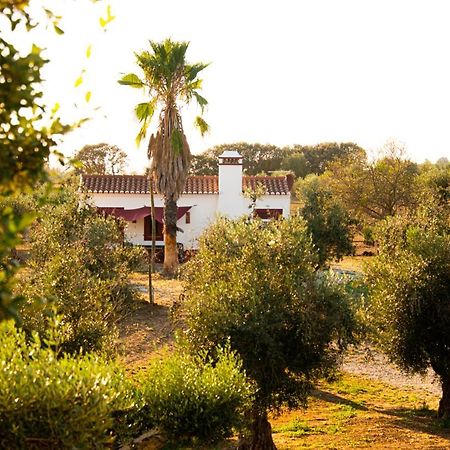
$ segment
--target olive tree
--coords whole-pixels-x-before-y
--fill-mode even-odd
[[[229,341],[232,349],[239,353],[248,376],[256,383],[257,391],[252,410],[249,445],[250,449],[275,449],[266,413],[285,405],[292,407],[304,405],[315,380],[330,373],[334,368],[340,354],[352,336],[353,318],[344,293],[323,275],[319,276],[316,271],[317,261],[305,223],[301,218],[295,217],[287,220],[273,221],[267,224],[259,220],[242,219],[238,221],[221,219],[207,230],[201,239],[197,256],[188,263],[185,273],[186,287],[186,300],[183,311],[187,326],[186,338],[193,350],[213,352],[216,345],[224,345]]]
[[[333,258],[339,260],[345,255],[351,254],[354,250],[352,241],[353,237],[351,226],[353,222],[348,212],[333,194],[327,185],[327,181],[324,176],[308,175],[305,179],[299,180],[296,184],[296,195],[300,202],[300,206],[298,213],[305,219],[308,230],[311,234],[313,243],[318,253],[320,266],[325,265],[327,261]]]
[[[450,418],[450,230],[448,210],[434,206],[432,201],[426,208],[422,208],[414,217],[405,218],[397,217],[386,220],[381,228],[379,239],[379,258],[368,273],[371,297],[372,312],[371,316],[377,327],[376,337],[390,358],[406,371],[422,373],[430,366],[441,380],[443,392],[438,411],[438,417],[446,419]]]

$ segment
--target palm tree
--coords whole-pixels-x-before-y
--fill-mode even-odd
[[[189,104],[194,98],[203,112],[208,101],[198,93],[202,86],[202,81],[197,74],[209,65],[202,63],[190,64],[186,62],[185,56],[189,42],[174,42],[169,38],[160,43],[150,41],[150,51],[144,51],[136,55],[138,65],[143,71],[143,78],[131,73],[122,77],[118,83],[147,90],[149,101],[136,105],[135,112],[142,125],[136,139],[138,145],[145,136],[154,114],[159,110],[159,122],[156,134],[151,135],[148,148],[148,155],[151,160],[150,173],[156,189],[164,197],[164,271],[169,274],[174,274],[178,266],[178,251],[176,242],[177,200],[183,191],[190,164],[191,154],[183,129],[180,111],[181,104]],[[194,120],[202,135],[208,130],[208,126],[200,115]]]

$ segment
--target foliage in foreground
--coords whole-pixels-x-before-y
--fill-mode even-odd
[[[414,372],[424,372],[430,365],[442,382],[443,393],[438,413],[441,418],[450,418],[450,350],[449,346],[450,326],[450,222],[447,209],[433,204],[430,198],[430,203],[413,216],[406,219],[399,217],[391,218],[383,223],[380,232],[380,256],[368,274],[372,305],[371,315],[376,324],[376,338],[393,360],[405,369]]]
[[[219,349],[214,362],[206,357],[195,357],[180,353],[176,353],[162,360],[152,362],[141,379],[143,399],[145,404],[144,411],[147,423],[155,425],[163,429],[169,438],[174,438],[178,441],[196,439],[202,441],[214,442],[231,435],[232,429],[241,425],[243,414],[249,406],[253,388],[242,370],[242,365],[234,353],[226,349]]]
[[[254,422],[253,439],[267,432],[266,409],[276,409],[286,402],[288,406],[304,405],[315,379],[331,373],[338,357],[352,336],[353,318],[345,292],[323,275],[319,278],[316,274],[317,258],[311,247],[311,241],[304,222],[299,217],[281,221],[273,221],[266,225],[259,221],[233,221],[222,219],[208,229],[201,240],[198,254],[188,265],[186,272],[186,305],[187,338],[194,350],[211,351],[217,345],[223,345],[229,340],[232,349],[238,351],[247,374],[257,385],[253,414]]]
[[[88,354],[71,356],[65,355],[57,355],[50,347],[56,344],[51,340],[41,341],[36,333],[28,342],[24,332],[18,329],[8,320],[0,325],[0,393],[0,447],[21,449],[38,448],[56,449],[69,448],[88,449],[105,447],[112,441],[113,411],[131,409],[134,403],[133,392],[122,371],[114,364]]]

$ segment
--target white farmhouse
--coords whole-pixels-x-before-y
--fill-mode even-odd
[[[244,191],[261,185],[265,191],[264,195],[257,199],[255,213],[264,219],[290,216],[290,191],[293,180],[290,176],[243,176],[241,155],[234,151],[226,151],[219,158],[219,176],[191,176],[187,179],[183,194],[178,201],[178,228],[183,231],[177,233],[177,241],[187,249],[197,249],[198,239],[207,226],[213,222],[218,215],[222,215],[234,218],[250,214],[250,200],[244,196]],[[151,226],[149,181],[147,176],[141,175],[82,175],[82,186],[89,195],[92,204],[104,213],[125,219],[127,223],[125,230],[125,239],[134,245],[151,246]],[[156,236],[158,246],[163,246],[163,197],[155,192],[155,216],[157,225]]]

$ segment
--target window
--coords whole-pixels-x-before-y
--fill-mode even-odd
[[[149,215],[144,217],[144,240],[149,241],[153,240],[152,239],[152,224],[151,215]],[[164,240],[163,233],[163,224],[156,220],[155,223],[156,227],[155,234],[155,240],[160,241]]]

